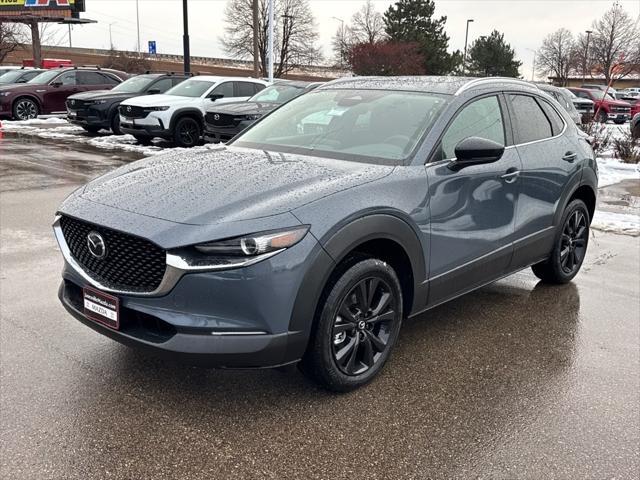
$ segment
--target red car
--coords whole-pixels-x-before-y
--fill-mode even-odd
[[[35,77],[26,83],[0,86],[0,117],[7,117],[17,120],[25,120],[34,118],[42,114],[63,113],[67,111],[65,103],[68,96],[81,92],[95,90],[109,90],[129,77],[123,72],[108,69],[71,67],[48,70]]]
[[[603,123],[610,119],[618,124],[622,124],[631,119],[631,106],[628,102],[616,100],[599,90],[593,90],[581,88],[569,88],[576,96],[594,101],[594,114],[600,110],[596,119]]]

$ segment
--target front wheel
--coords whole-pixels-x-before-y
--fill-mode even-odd
[[[398,336],[403,316],[403,304],[400,284],[396,273],[388,264],[377,259],[364,259],[347,268],[335,282],[327,286],[325,301],[319,310],[310,342],[301,364],[303,372],[331,391],[345,392],[355,389],[371,381],[379,372],[387,360]]]
[[[588,245],[590,218],[588,209],[582,200],[575,199],[566,208],[561,221],[561,230],[557,236],[551,256],[545,261],[532,266],[533,273],[545,283],[558,284],[568,283],[576,276],[580,269],[585,257]]]
[[[92,126],[83,126],[82,128],[88,133],[92,135],[93,135],[97,134],[100,129],[100,127]]]
[[[114,135],[121,135],[123,134],[120,127],[120,119],[118,114],[117,112],[111,117],[110,127]]]
[[[196,146],[200,139],[201,135],[201,127],[198,121],[190,117],[183,117],[176,124],[174,134],[174,142],[176,146],[188,148]]]
[[[35,119],[39,114],[39,107],[37,103],[33,100],[29,98],[20,98],[14,103],[12,111],[14,119],[22,121],[24,120]]]

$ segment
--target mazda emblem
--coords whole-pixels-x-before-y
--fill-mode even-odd
[[[127,106],[127,112],[131,112],[131,106]]]
[[[107,252],[105,241],[101,235],[94,231],[90,231],[87,236],[87,244],[89,251],[94,257],[98,259],[102,259],[106,256]]]
[[[220,120],[220,116],[219,114],[215,114],[213,118],[214,118],[215,121]]]
[[[71,104],[74,105],[75,105],[76,101],[75,100],[71,100]]]

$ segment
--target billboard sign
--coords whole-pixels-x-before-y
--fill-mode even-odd
[[[0,0],[0,12],[15,11],[13,12],[29,13],[33,14],[40,10],[52,11],[53,10],[66,10],[75,13],[84,11],[84,0]]]

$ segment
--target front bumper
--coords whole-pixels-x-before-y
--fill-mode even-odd
[[[222,142],[224,143],[230,140],[254,122],[247,121],[245,122],[240,122],[238,125],[229,127],[216,127],[205,123],[205,128],[204,135],[205,141],[216,143]]]
[[[12,110],[11,102],[7,101],[5,97],[0,97],[0,116],[11,116],[12,114],[11,108]]]
[[[620,122],[624,122],[629,121],[631,117],[630,114],[626,113],[622,113],[610,112],[612,113],[608,113],[608,119],[611,120]]]
[[[144,118],[137,118],[133,119],[120,115],[120,128],[123,133],[137,136],[158,137],[166,139],[172,139],[172,133],[169,127],[169,122],[157,117],[151,114]]]

